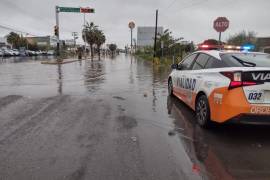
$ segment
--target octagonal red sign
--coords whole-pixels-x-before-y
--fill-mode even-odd
[[[222,32],[226,31],[229,27],[229,20],[225,17],[218,17],[214,22],[214,26],[213,24],[214,29],[218,32]]]

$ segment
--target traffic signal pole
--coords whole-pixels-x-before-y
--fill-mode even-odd
[[[57,48],[56,52],[58,61],[60,57],[60,40],[59,36],[60,38],[59,27],[59,13],[62,12],[66,12],[71,13],[69,12],[76,13],[84,13],[84,26],[85,24],[85,13],[95,13],[95,9],[91,8],[81,8],[67,7],[55,6],[55,12],[56,22],[55,31],[55,35],[57,38]]]
[[[58,31],[56,35],[57,39],[57,50],[56,51],[57,59],[59,59],[60,53],[60,46],[59,31],[59,15],[58,6],[55,7],[56,21],[56,25],[57,31]]]
[[[156,18],[155,31],[154,45],[154,59],[156,56],[156,49],[157,43],[156,45],[157,41],[157,32],[158,18],[158,10],[156,10]]]

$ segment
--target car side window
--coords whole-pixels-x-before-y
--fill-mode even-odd
[[[205,67],[205,69],[217,68],[221,68],[228,67],[228,65],[224,63],[224,62],[213,57],[211,57],[208,61]]]
[[[205,69],[204,68],[207,63],[209,61],[207,60],[211,57],[205,54],[201,53],[200,53],[194,64],[192,69],[195,70]]]
[[[197,56],[197,54],[193,54],[184,59],[182,63],[181,62],[182,70],[190,70],[192,65],[193,65],[193,63],[195,59]]]

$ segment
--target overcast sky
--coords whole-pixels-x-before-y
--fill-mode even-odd
[[[130,38],[129,30],[127,25],[130,20],[134,21],[137,26],[154,26],[155,22],[155,10],[159,8],[159,26],[170,29],[175,37],[183,37],[188,40],[198,43],[206,39],[213,38],[218,38],[218,35],[213,28],[213,21],[220,16],[226,16],[230,21],[230,27],[222,36],[223,40],[226,40],[230,34],[236,33],[242,30],[251,30],[257,32],[257,36],[270,36],[270,0],[173,0],[0,0],[0,25],[8,26],[16,29],[36,35],[52,35],[55,22],[55,6],[88,7],[92,7],[96,9],[96,14],[86,14],[86,21],[92,21],[100,27],[105,33],[107,37],[107,43],[115,43],[122,48],[127,44],[129,44]],[[75,13],[60,13],[60,30],[61,38],[66,39],[72,39],[71,32],[80,32],[83,24],[83,15]],[[0,28],[0,36],[6,35],[9,31]]]

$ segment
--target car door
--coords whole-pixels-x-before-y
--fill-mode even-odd
[[[207,63],[210,58],[210,56],[204,53],[198,53],[198,54],[194,62],[190,68],[190,69],[186,74],[186,80],[185,80],[187,85],[186,86],[186,98],[187,104],[188,104],[192,107],[196,106],[195,105],[195,101],[197,93],[197,91],[201,85],[202,82],[205,75],[205,71],[204,70]]]
[[[188,102],[189,102],[188,97],[189,99],[188,92],[188,88],[192,88],[190,83],[192,83],[193,82],[189,82],[189,77],[190,71],[195,60],[198,54],[199,53],[195,53],[188,56],[180,63],[179,64],[179,68],[176,73],[177,78],[176,79],[176,85],[175,92],[176,96],[189,105]]]

